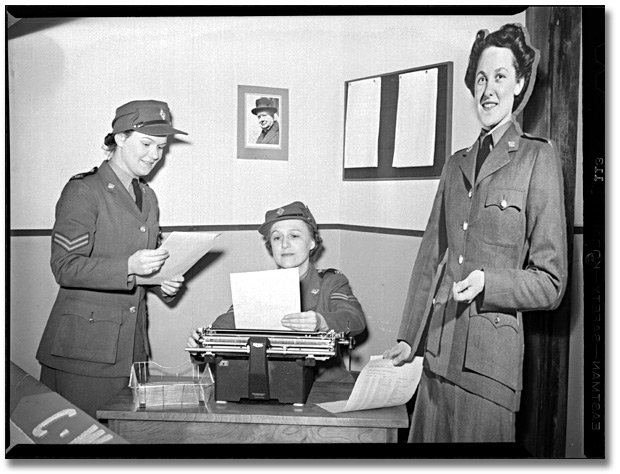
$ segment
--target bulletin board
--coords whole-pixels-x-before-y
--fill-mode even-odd
[[[444,62],[345,82],[345,124],[343,154],[343,180],[386,180],[409,179],[434,179],[439,178],[451,148],[453,62]]]

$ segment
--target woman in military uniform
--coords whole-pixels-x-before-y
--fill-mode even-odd
[[[397,365],[410,361],[415,354],[424,355],[424,368],[415,405],[409,440],[413,442],[512,442],[515,438],[515,414],[519,408],[524,348],[523,312],[555,309],[561,302],[567,284],[567,245],[562,170],[556,150],[549,140],[525,135],[513,119],[524,106],[533,85],[537,63],[537,52],[527,42],[522,26],[509,24],[490,34],[485,30],[479,31],[471,51],[465,82],[474,98],[482,133],[472,146],[453,154],[444,168],[429,220],[413,270],[397,344],[383,354]]]
[[[348,279],[336,269],[317,270],[312,263],[312,258],[319,249],[322,242],[315,219],[306,205],[297,201],[266,213],[265,221],[258,230],[264,236],[266,248],[274,259],[279,268],[299,268],[302,313],[284,315],[281,321],[282,325],[296,331],[325,331],[348,332],[352,337],[361,334],[366,328],[365,316],[359,302],[352,292]],[[340,353],[326,361],[316,363],[315,380],[323,381],[354,382],[353,378],[345,367]],[[228,312],[218,317],[213,324],[212,328],[235,329],[234,310],[231,306]],[[197,347],[198,332],[194,331],[188,339],[188,347]]]
[[[42,365],[41,381],[90,415],[95,416],[96,409],[127,385],[132,363],[147,360],[149,352],[145,287],[136,285],[136,276],[152,274],[161,268],[168,256],[167,250],[157,249],[160,232],[158,203],[155,194],[143,179],[151,172],[161,159],[169,135],[182,132],[171,127],[169,106],[164,102],[150,100],[130,102],[118,108],[112,124],[112,132],[105,137],[104,146],[111,156],[98,168],[72,177],[66,185],[56,206],[56,218],[52,234],[51,269],[60,288],[36,355]],[[171,301],[182,286],[183,277],[179,276],[152,289],[165,301]]]

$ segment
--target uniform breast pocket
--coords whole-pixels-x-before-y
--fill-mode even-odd
[[[60,321],[51,349],[51,355],[91,362],[112,364],[116,362],[117,349],[122,321],[122,308],[117,305],[77,298],[68,298],[62,308],[62,314],[59,315]]]
[[[484,220],[484,238],[485,242],[493,245],[506,246],[512,246],[517,241],[521,240],[520,237],[523,234],[525,225],[524,213],[525,197],[525,191],[510,189],[499,189],[489,189],[485,202],[484,212],[483,216]]]

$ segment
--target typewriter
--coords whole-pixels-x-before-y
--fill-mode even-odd
[[[288,404],[304,404],[312,387],[316,362],[326,360],[336,355],[339,344],[345,344],[352,348],[353,340],[342,332],[338,333],[332,330],[325,332],[304,332],[279,330],[215,329],[208,327],[199,331],[199,348],[186,348],[198,361],[203,360],[214,368],[215,398],[216,402],[241,401],[275,401]]]

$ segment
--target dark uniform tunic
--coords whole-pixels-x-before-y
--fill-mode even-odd
[[[301,304],[302,312],[311,310],[321,314],[324,318],[329,328],[337,332],[349,331],[350,336],[360,335],[366,328],[365,316],[358,300],[353,294],[347,278],[337,270],[317,270],[311,265],[307,274],[301,281]],[[354,380],[345,367],[339,351],[337,356],[325,361],[317,361],[315,380],[323,382],[353,382]],[[228,312],[218,317],[213,323],[212,328],[235,329],[234,310],[231,306]]]
[[[155,193],[144,183],[140,184],[143,196],[142,212],[138,210],[136,204],[113,170],[109,162],[104,161],[98,169],[74,177],[66,185],[56,206],[56,219],[52,234],[51,269],[60,288],[36,355],[37,359],[46,367],[73,374],[101,378],[128,377],[134,360],[145,360],[149,351],[146,327],[145,287],[135,285],[135,277],[128,278],[128,258],[138,250],[156,248],[159,232],[158,216],[159,210]],[[79,400],[71,400],[79,406]]]
[[[567,248],[562,171],[556,151],[549,141],[524,135],[515,124],[511,124],[485,160],[476,179],[474,173],[478,144],[454,154],[445,166],[429,220],[414,267],[398,339],[406,341],[419,354],[424,353],[424,370],[513,413],[519,409],[524,347],[522,312],[553,309],[558,306],[566,289],[567,275]],[[475,269],[484,270],[485,288],[470,304],[456,303],[450,294],[453,283],[463,280]]]

